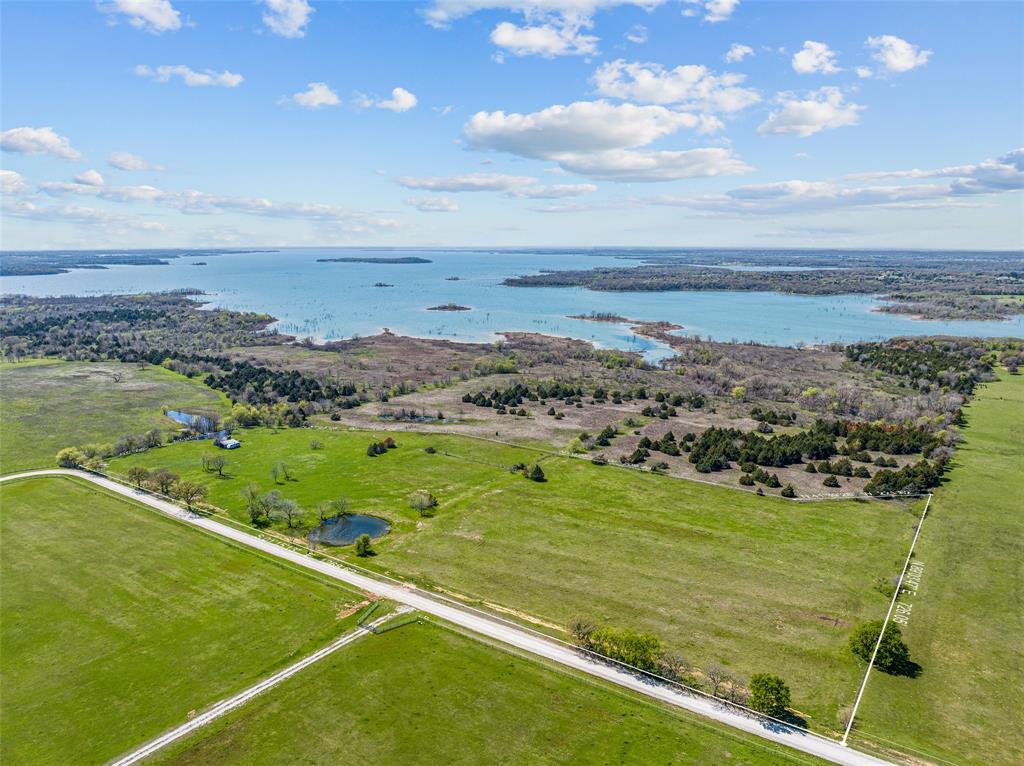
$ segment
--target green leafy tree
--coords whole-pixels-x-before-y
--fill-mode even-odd
[[[774,717],[780,717],[784,714],[791,701],[790,690],[782,678],[771,674],[762,673],[751,676],[750,686],[751,694],[749,704],[753,709]]]
[[[74,468],[80,466],[85,462],[86,458],[85,454],[80,450],[76,448],[66,448],[59,451],[56,456],[57,463],[60,467],[69,468]]]
[[[900,628],[891,621],[886,627],[875,658],[875,667],[887,673],[902,673],[910,664],[909,649],[903,641]],[[852,653],[865,663],[869,662],[882,629],[883,622],[879,619],[860,624],[851,636],[849,644]]]
[[[269,520],[267,517],[267,507],[257,485],[249,483],[241,493],[246,503],[247,512],[251,523],[255,526],[265,526]]]
[[[364,557],[368,556],[372,554],[372,542],[370,536],[364,533],[357,538],[355,542],[355,552],[357,556]]]

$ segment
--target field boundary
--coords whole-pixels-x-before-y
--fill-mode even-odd
[[[849,719],[840,743],[846,747],[848,743],[848,739],[854,724],[857,711],[861,702],[872,670],[887,627],[896,604],[908,569],[914,554],[914,550],[921,533],[925,519],[928,513],[933,495],[929,493],[908,552],[885,617],[882,628],[876,641],[860,687],[850,714]]]
[[[186,736],[232,711],[244,705],[257,696],[273,688],[308,667],[329,656],[338,650],[360,638],[378,632],[380,625],[403,612],[395,612],[365,625],[360,625],[318,650],[228,699],[217,703],[208,710],[183,724],[155,738],[133,751],[112,762],[110,766],[131,766],[148,757],[161,749]]]
[[[613,659],[442,595],[423,590],[401,580],[331,558],[324,560],[309,550],[287,546],[238,530],[193,511],[185,511],[177,501],[165,501],[157,494],[137,490],[118,479],[93,472],[64,469],[51,469],[0,478],[4,481],[51,476],[79,476],[130,497],[136,495],[141,502],[150,504],[182,522],[220,533],[238,541],[346,581],[351,585],[403,603],[534,654],[680,708],[747,732],[841,764],[877,766],[888,762],[868,753],[848,747],[835,739],[658,675]],[[381,579],[390,580],[393,584],[382,583]]]

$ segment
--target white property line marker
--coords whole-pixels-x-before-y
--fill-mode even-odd
[[[233,697],[218,703],[210,709],[182,725],[150,741],[141,747],[113,762],[110,766],[129,766],[146,758],[162,748],[204,726],[216,719],[241,706],[261,693],[268,690],[344,646],[369,633],[366,628],[359,627],[296,663],[263,680]]]
[[[887,626],[899,596],[900,591],[925,519],[928,512],[933,494],[929,493],[927,497],[926,504],[919,522],[898,581],[881,630],[875,645],[867,668],[852,709],[849,718],[844,734],[840,744],[846,746],[855,718],[857,710],[861,701]]]

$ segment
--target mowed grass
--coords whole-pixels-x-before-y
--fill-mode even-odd
[[[49,477],[0,484],[0,689],[0,762],[7,764],[84,764],[104,762],[185,721],[191,710],[200,710],[324,644],[351,627],[352,618],[340,619],[338,614],[361,599],[358,595],[194,530],[136,504],[69,478]]]
[[[908,625],[902,629],[913,659],[924,668],[916,680],[873,673],[859,717],[858,732],[909,748],[959,764],[1024,764],[1024,705],[1020,702],[1024,681],[1024,443],[1024,376],[1003,374],[1002,381],[984,386],[966,410],[965,442],[956,453],[957,466],[947,483],[936,492],[916,550],[916,560],[925,566]]]
[[[23,363],[0,365],[0,403],[4,417],[0,429],[0,472],[9,473],[31,468],[53,467],[56,453],[64,447],[93,443],[114,443],[121,435],[143,433],[155,427],[172,427],[174,423],[162,415],[163,408],[207,410],[226,413],[229,408],[227,401],[221,394],[195,381],[160,367],[150,366],[140,369],[136,365],[113,362],[92,363],[51,360],[30,360]]]
[[[251,482],[266,491],[274,488],[312,510],[317,501],[343,494],[352,500],[351,510],[384,516],[395,523],[392,532],[375,545],[378,555],[366,564],[476,599],[518,610],[560,627],[579,614],[600,622],[652,632],[699,667],[722,663],[746,678],[757,672],[776,672],[791,683],[794,705],[818,729],[836,727],[839,705],[851,702],[861,673],[846,645],[855,623],[884,615],[888,600],[873,587],[878,579],[898,574],[916,519],[902,505],[878,501],[835,501],[801,504],[563,457],[542,460],[549,481],[537,484],[507,470],[512,463],[536,461],[538,453],[465,437],[396,433],[399,448],[374,459],[365,454],[367,444],[387,433],[257,429],[241,433],[242,448],[229,454],[228,479],[203,472],[199,457],[218,451],[208,443],[179,444],[113,461],[111,468],[122,473],[131,465],[168,468],[209,485],[211,501],[242,521],[246,519],[241,490]],[[441,500],[436,518],[420,519],[406,506],[406,494],[422,487]],[[294,479],[274,484],[270,472],[276,461],[285,461]],[[323,442],[322,449],[310,449],[312,438]]]
[[[429,623],[414,624],[352,644],[152,759],[155,763],[194,766],[281,764],[559,764],[794,764],[821,763],[815,759],[679,713],[605,685],[515,655]]]

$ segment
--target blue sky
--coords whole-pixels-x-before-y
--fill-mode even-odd
[[[426,3],[283,0],[190,3],[173,0],[102,0],[98,2],[1,2],[3,248],[342,245],[885,247],[1021,248],[1024,244],[1021,188],[1024,183],[1024,3],[762,2],[727,0],[436,0]]]

